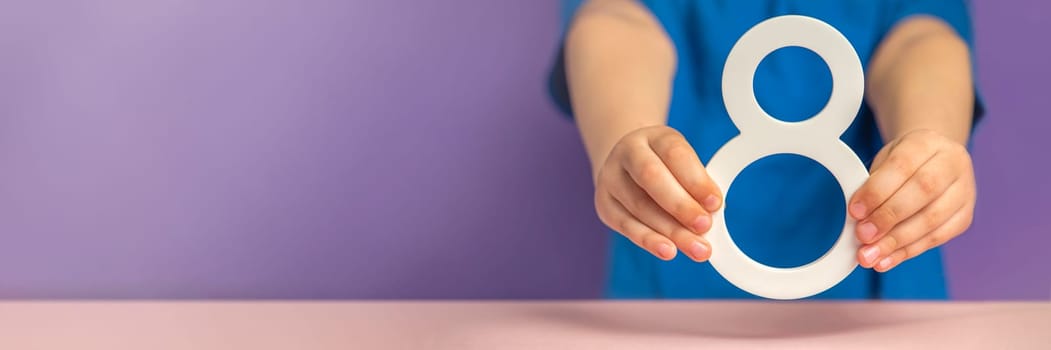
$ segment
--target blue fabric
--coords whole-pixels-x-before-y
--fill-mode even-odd
[[[865,67],[883,36],[898,22],[912,15],[931,15],[950,24],[967,43],[973,42],[967,4],[961,0],[884,0],[862,1],[830,0],[648,0],[642,2],[654,13],[677,47],[678,63],[668,121],[669,125],[683,133],[705,163],[728,140],[739,133],[725,111],[721,94],[721,72],[730,49],[745,31],[765,19],[781,15],[796,14],[818,18],[837,28],[852,42]],[[762,159],[747,168],[736,180],[726,199],[726,219],[735,241],[754,259],[772,266],[799,266],[821,256],[833,244],[843,223],[844,207],[841,190],[829,172],[815,162],[799,156],[779,155]],[[611,232],[606,295],[611,298],[757,298],[728,283],[707,263],[695,263],[681,254],[671,262],[661,262],[618,234]],[[806,120],[824,106],[833,84],[827,67],[816,54],[801,48],[785,48],[774,52],[759,65],[754,83],[758,101],[771,115],[787,121]],[[838,285],[812,298],[827,299],[948,299],[940,249],[934,249],[883,274],[859,268]],[[863,106],[851,127],[841,137],[868,166],[883,144],[869,106]],[[550,91],[557,105],[572,117],[560,52],[551,73]],[[568,23],[580,1],[564,1],[563,22]],[[975,110],[975,121],[983,114],[980,101]]]

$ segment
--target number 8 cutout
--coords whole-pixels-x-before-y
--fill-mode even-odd
[[[737,42],[727,57],[722,83],[724,102],[729,116],[740,132],[717,151],[707,166],[707,171],[716,184],[727,194],[735,178],[745,167],[764,157],[777,154],[797,154],[816,161],[830,171],[841,187],[845,203],[869,176],[865,166],[849,147],[839,139],[852,122],[861,105],[864,92],[864,73],[858,56],[850,42],[831,25],[810,17],[790,15],[768,19],[748,30]],[[856,252],[860,245],[854,234],[855,221],[844,211],[844,226],[838,239],[830,250],[814,261],[799,267],[777,268],[762,264],[748,257],[733,241],[725,223],[724,207],[713,213],[713,226],[706,236],[712,247],[711,265],[727,280],[743,290],[759,296],[774,299],[798,299],[814,295],[835,286],[857,267]],[[806,48],[820,56],[828,66],[833,80],[831,95],[825,107],[811,118],[798,122],[786,122],[773,118],[762,109],[755,96],[753,86],[754,75],[762,59],[777,49],[791,46]]]

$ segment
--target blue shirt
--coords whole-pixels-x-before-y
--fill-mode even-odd
[[[815,17],[834,26],[850,40],[866,67],[881,40],[895,24],[912,15],[929,15],[946,21],[966,42],[972,43],[971,24],[964,0],[644,0],[645,4],[659,21],[676,46],[678,62],[667,124],[684,134],[704,163],[727,141],[739,133],[725,110],[721,93],[722,70],[729,51],[743,33],[759,22],[775,16],[793,14]],[[737,177],[730,193],[726,193],[726,221],[734,241],[752,258],[769,266],[786,267],[803,265],[823,255],[834,243],[842,228],[845,212],[842,192],[832,175],[819,164],[799,155],[774,155],[752,164]],[[707,263],[695,263],[681,253],[671,262],[662,262],[614,231],[610,239],[606,296],[613,298],[756,298],[727,282]],[[827,101],[832,83],[828,68],[817,55],[806,49],[793,47],[777,50],[763,60],[756,72],[755,91],[758,101],[769,114],[785,121],[801,121],[817,113]],[[885,274],[859,267],[837,286],[813,297],[823,299],[944,299],[948,297],[940,249],[934,249],[905,262]],[[883,144],[870,109],[864,104],[851,127],[841,137],[868,166]],[[551,73],[550,87],[552,96],[563,111],[572,115],[560,52]],[[579,1],[564,1],[563,16],[565,25],[578,5]],[[975,121],[982,115],[980,104],[976,104]]]

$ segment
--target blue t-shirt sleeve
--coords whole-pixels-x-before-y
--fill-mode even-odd
[[[966,0],[899,0],[894,3],[894,8],[888,24],[888,30],[901,21],[913,16],[924,15],[940,19],[953,28],[956,32],[968,45],[971,57],[972,67],[976,66],[973,28],[969,8],[970,1]],[[972,68],[972,75],[974,83],[974,92],[975,96],[973,118],[975,126],[985,115],[985,106],[978,87],[976,70]]]

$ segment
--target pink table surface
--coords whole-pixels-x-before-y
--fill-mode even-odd
[[[614,302],[607,301],[555,302],[15,302],[0,302],[0,349],[395,349],[717,349],[722,348],[835,349],[1051,349],[1051,302],[1010,303],[750,302]]]

